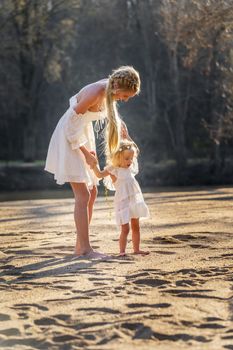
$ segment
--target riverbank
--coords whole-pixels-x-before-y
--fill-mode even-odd
[[[218,173],[216,173],[212,164],[206,159],[190,159],[185,169],[184,169],[180,175],[174,161],[169,161],[157,163],[140,163],[140,171],[137,178],[141,186],[153,188],[157,187],[180,186],[206,186],[233,185],[233,162],[231,159],[227,159],[224,166],[222,166]],[[44,170],[44,162],[39,161],[34,163],[13,162],[5,163],[0,163],[0,192],[12,191],[57,190],[62,189],[69,190],[69,183],[62,186],[57,185],[53,179],[53,175],[45,171]]]
[[[167,350],[171,349],[216,350],[233,348],[233,331],[232,327],[233,311],[232,284],[233,258],[232,210],[233,188],[210,188],[191,191],[177,190],[144,194],[151,213],[151,220],[141,221],[142,233],[142,249],[150,250],[150,256],[135,256],[131,254],[131,242],[128,243],[128,256],[124,258],[117,258],[118,244],[118,231],[115,226],[113,218],[112,197],[98,197],[91,227],[91,240],[94,248],[108,253],[111,257],[106,261],[91,260],[73,257],[73,250],[75,238],[73,219],[73,198],[11,201],[1,203],[1,255],[0,298],[1,302],[0,323],[0,348],[7,349],[60,349],[116,350],[151,349]]]

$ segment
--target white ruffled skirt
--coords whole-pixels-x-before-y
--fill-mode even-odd
[[[45,170],[53,174],[57,184],[61,185],[67,182],[85,183],[91,189],[94,185],[98,185],[99,182],[97,178],[86,162],[83,154],[79,147],[73,147],[67,136],[67,121],[69,120],[70,116],[73,112],[70,108],[63,116],[58,123],[55,129],[51,138],[46,159]],[[92,144],[91,145],[87,134],[87,141],[84,146],[95,152],[94,137],[95,136],[91,135]],[[93,126],[89,125],[89,130]]]
[[[124,182],[124,186],[119,186],[119,191],[117,190],[114,198],[115,216],[117,225],[121,225],[129,223],[132,218],[149,218],[150,214],[149,215],[149,210],[144,200],[141,190],[137,181],[133,179],[135,181],[130,181],[127,183]]]

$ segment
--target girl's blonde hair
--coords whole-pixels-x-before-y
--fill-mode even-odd
[[[124,150],[130,150],[134,151],[134,157],[137,157],[139,153],[139,150],[136,144],[132,141],[125,139],[126,140],[122,140],[119,144],[119,146],[114,153],[111,154],[109,158],[110,163],[115,167],[119,167],[121,163],[122,158]]]
[[[129,66],[122,66],[112,72],[112,74],[109,77],[108,83],[106,89],[106,104],[108,117],[108,121],[106,129],[106,140],[105,153],[107,158],[119,148],[120,136],[121,124],[121,120],[118,114],[116,105],[116,101],[114,101],[113,96],[116,90],[129,91],[135,92],[135,94],[139,94],[140,90],[140,78],[139,74],[133,67]]]

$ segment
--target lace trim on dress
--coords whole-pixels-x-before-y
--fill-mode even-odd
[[[96,133],[97,140],[99,138],[99,134],[101,138],[104,138],[105,126],[106,126],[105,119],[104,117],[104,119],[100,119],[95,121],[94,128],[94,130]]]

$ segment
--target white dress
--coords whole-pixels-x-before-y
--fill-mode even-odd
[[[98,184],[98,180],[94,173],[86,162],[83,154],[80,148],[83,144],[90,151],[96,151],[95,137],[92,122],[96,120],[100,122],[96,123],[103,123],[106,116],[106,110],[104,110],[97,112],[88,111],[83,114],[77,114],[73,108],[76,103],[76,95],[70,98],[70,107],[60,119],[52,135],[49,146],[45,166],[45,170],[53,174],[57,184],[61,185],[68,182],[86,183],[89,189],[93,188],[93,186]]]
[[[137,162],[133,162],[135,163],[128,168],[123,168],[119,167],[107,166],[105,168],[110,174],[114,175],[117,179],[114,183],[114,188],[109,175],[104,179],[104,183],[107,188],[111,190],[115,190],[114,202],[115,216],[117,225],[122,225],[130,222],[130,218],[149,218],[149,210],[145,202],[139,185],[135,177],[138,171]]]

